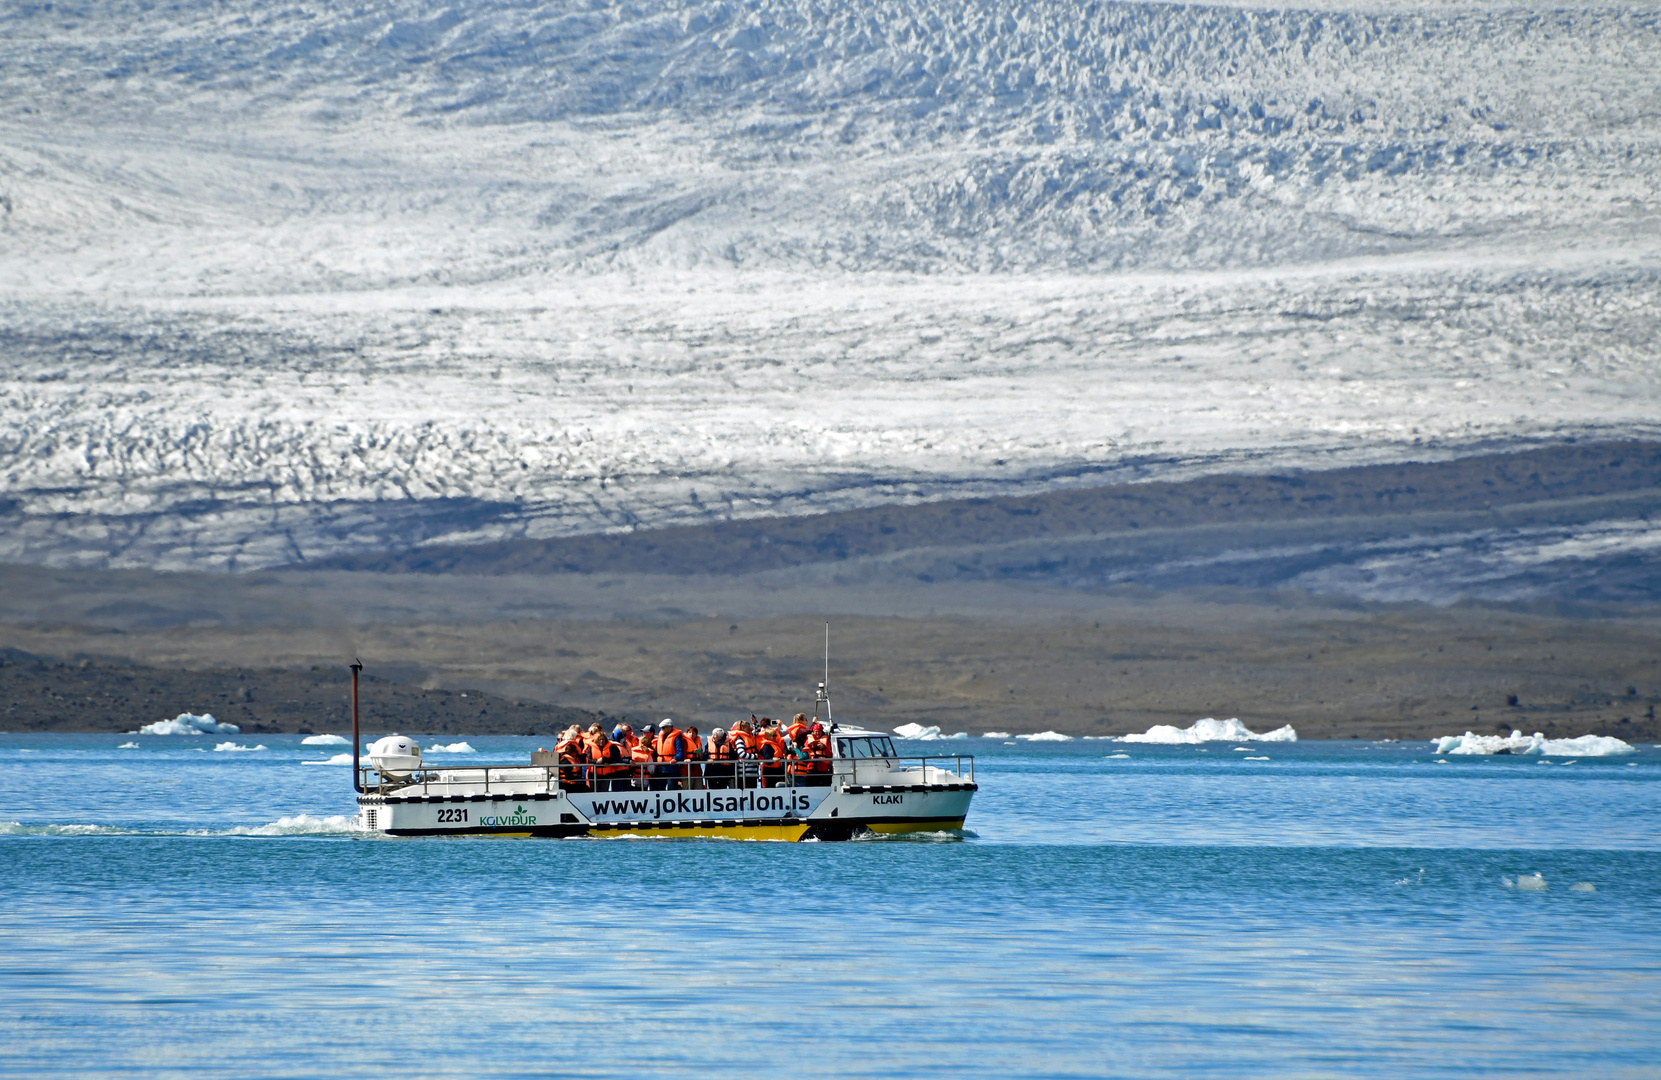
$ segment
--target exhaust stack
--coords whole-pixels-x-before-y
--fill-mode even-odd
[[[361,661],[355,658],[350,667],[352,675],[351,694],[352,720],[352,753],[353,785],[355,792],[363,793],[364,789],[360,767],[361,737],[360,732],[359,695],[359,675],[363,667]]]

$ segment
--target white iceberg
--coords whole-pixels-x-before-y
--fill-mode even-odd
[[[214,748],[214,752],[250,752],[263,751],[268,748],[262,744],[251,747],[237,744],[232,741],[225,741],[217,744]]]
[[[926,726],[914,723],[906,723],[891,730],[902,739],[923,741],[934,740],[940,738],[940,728],[936,726]]]
[[[1004,732],[995,732],[986,732],[982,737],[990,739],[1007,739],[1011,738],[1010,733]]]
[[[302,761],[302,765],[350,765],[353,757],[347,753],[341,753],[324,760],[308,760]]]
[[[1037,733],[1016,735],[1015,739],[1034,742],[1059,742],[1072,741],[1072,737],[1067,735],[1050,730]]]
[[[130,749],[139,748],[139,743],[130,741],[125,743],[124,743],[117,747],[119,749]]]
[[[199,715],[188,713],[180,714],[172,720],[159,721],[142,726],[135,734],[154,735],[177,735],[236,734],[240,733],[240,726],[218,722],[211,713]]]
[[[321,734],[304,737],[301,741],[301,746],[350,746],[350,741],[342,736],[331,734]]]
[[[1221,721],[1211,718],[1198,719],[1190,728],[1180,729],[1170,725],[1155,725],[1143,734],[1132,734],[1121,737],[1123,742],[1171,745],[1189,745],[1219,741],[1297,742],[1297,734],[1290,724],[1262,734],[1251,733],[1236,717]]]
[[[436,744],[428,748],[425,752],[430,753],[459,754],[472,754],[478,752],[465,741],[461,741],[446,745],[442,744]]]
[[[1515,728],[1509,736],[1478,735],[1468,731],[1460,736],[1445,736],[1435,740],[1436,753],[1453,755],[1536,754],[1569,757],[1589,757],[1620,755],[1636,752],[1631,745],[1618,738],[1592,735],[1586,735],[1571,739],[1548,739],[1540,732],[1527,737]]]

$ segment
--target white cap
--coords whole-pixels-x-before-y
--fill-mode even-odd
[[[659,728],[672,728],[674,725],[673,719],[665,718],[658,724]]]

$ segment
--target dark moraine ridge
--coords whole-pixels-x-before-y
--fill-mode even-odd
[[[312,666],[308,669],[240,668],[194,670],[122,663],[101,659],[56,660],[10,649],[0,650],[0,731],[133,732],[141,725],[175,717],[181,710],[213,714],[219,721],[239,725],[244,733],[342,733],[350,730],[349,675],[345,667]],[[367,732],[398,730],[424,734],[552,734],[566,726],[610,719],[587,710],[503,698],[476,690],[426,689],[391,682],[366,673],[360,705]]]
[[[925,569],[962,579],[1042,579],[1091,574],[1100,550],[1090,539],[1121,543],[1140,532],[1205,531],[1207,527],[1283,526],[1313,537],[1342,529],[1465,528],[1487,521],[1550,521],[1600,498],[1661,496],[1661,443],[1605,442],[1557,445],[1443,461],[1350,467],[1328,471],[1257,475],[1219,475],[1187,480],[1069,488],[1032,495],[954,500],[786,518],[768,518],[548,540],[520,540],[344,557],[308,564],[316,568],[440,574],[576,573],[747,574],[812,564],[951,550],[950,558],[927,561]]]

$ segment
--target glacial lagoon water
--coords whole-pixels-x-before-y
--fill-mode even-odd
[[[1608,758],[1444,757],[1430,743],[1227,743],[1165,747],[1094,741],[1031,743],[988,739],[906,744],[912,753],[974,753],[980,788],[965,836],[799,845],[713,841],[384,840],[351,831],[347,769],[319,764],[338,748],[301,747],[297,736],[0,735],[0,1072],[7,1075],[478,1076],[800,1075],[871,1076],[1652,1076],[1661,1054],[1661,962],[1654,945],[1661,890],[1661,749]],[[520,760],[539,740],[480,737],[457,760]]]

